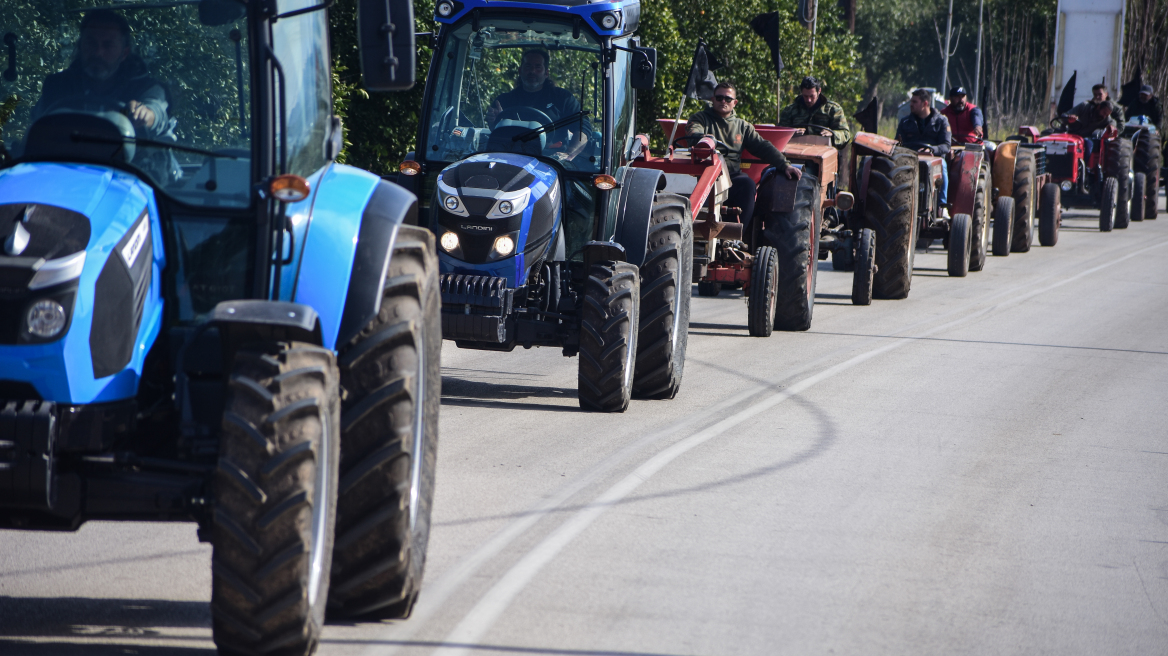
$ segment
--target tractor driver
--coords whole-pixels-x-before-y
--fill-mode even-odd
[[[951,151],[952,135],[949,124],[945,116],[930,106],[930,93],[924,89],[915,89],[910,100],[910,114],[899,123],[895,140],[900,141],[902,146],[915,150],[919,153],[945,157]],[[943,182],[939,201],[943,207],[947,205],[948,165],[942,164]]]
[[[581,111],[580,101],[567,90],[558,87],[550,77],[550,54],[544,49],[530,49],[523,52],[517,83],[513,89],[498,96],[489,107],[487,115],[489,126],[494,128],[503,110],[515,107],[530,107],[545,114],[554,121],[577,114]],[[571,126],[557,130],[553,133],[561,136],[562,149],[555,152],[554,157],[561,161],[571,161],[584,150],[588,142],[587,134],[592,130],[589,120],[585,119],[580,134],[571,134]]]
[[[130,52],[132,43],[130,26],[124,17],[108,9],[95,9],[86,13],[80,24],[80,36],[76,57],[66,70],[48,76],[43,82],[43,93],[30,114],[33,121],[51,110],[92,104],[116,106],[128,117],[141,135],[150,138],[161,136],[170,129],[167,113],[168,105],[164,88],[151,77],[144,61]]]
[[[1067,131],[1084,138],[1084,156],[1089,157],[1092,153],[1096,144],[1104,135],[1106,131],[1117,126],[1114,116],[1114,111],[1110,101],[1104,100],[1097,103],[1093,101],[1084,102],[1072,109],[1068,116]]]
[[[985,136],[983,114],[981,109],[974,104],[967,101],[967,95],[965,89],[959,86],[949,90],[949,103],[941,112],[949,122],[955,144],[982,144]]]
[[[687,138],[694,145],[701,136],[711,136],[726,145],[728,151],[722,154],[730,175],[731,187],[725,205],[742,209],[742,223],[748,223],[753,215],[757,186],[749,176],[741,172],[741,152],[743,148],[759,159],[774,167],[790,179],[797,180],[801,177],[801,170],[790,165],[784,155],[771,143],[759,135],[752,124],[736,116],[734,110],[738,101],[736,87],[731,83],[723,81],[715,89],[711,106],[689,117],[687,128]]]
[[[798,134],[803,134],[809,129],[823,136],[831,138],[833,147],[842,148],[852,140],[852,134],[843,109],[840,105],[827,99],[822,93],[822,82],[811,75],[802,80],[800,87],[800,97],[781,111],[779,126],[799,128]]]

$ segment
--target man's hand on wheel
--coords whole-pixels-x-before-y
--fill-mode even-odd
[[[789,179],[797,181],[801,179],[801,170],[794,166],[788,165],[783,174]]]
[[[135,100],[130,100],[126,107],[128,116],[136,125],[148,128],[152,128],[156,119],[154,112],[147,106]]]
[[[823,129],[820,134],[824,137],[833,137],[833,134],[831,130],[827,129]]]

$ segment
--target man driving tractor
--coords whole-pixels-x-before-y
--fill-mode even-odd
[[[88,106],[104,106],[108,109],[121,111],[129,118],[141,135],[152,138],[163,134],[170,129],[167,113],[168,105],[164,88],[151,76],[143,59],[131,53],[132,38],[130,26],[124,17],[108,9],[96,9],[86,13],[80,24],[80,35],[76,57],[68,68],[45,78],[41,97],[32,110],[31,117],[33,121],[50,111],[66,108],[76,109]]]
[[[753,213],[757,186],[751,178],[741,171],[741,152],[743,148],[759,159],[774,167],[791,179],[798,180],[801,176],[800,169],[790,166],[785,156],[767,140],[759,135],[752,124],[736,116],[734,110],[738,103],[737,90],[733,84],[723,81],[715,89],[711,106],[689,117],[687,128],[687,136],[692,148],[697,145],[698,137],[709,136],[723,143],[727,149],[723,154],[732,185],[725,206],[742,209],[742,223],[748,223]]]
[[[808,132],[831,138],[833,147],[842,148],[852,140],[852,133],[844,111],[840,105],[827,99],[822,93],[822,82],[811,76],[803,78],[800,87],[800,96],[781,111],[779,126],[796,128],[800,130],[797,134]]]
[[[1082,103],[1071,110],[1068,115],[1067,132],[1084,137],[1084,155],[1089,157],[1093,151],[1096,144],[1103,136],[1106,131],[1117,126],[1114,116],[1114,109],[1108,99],[1097,102],[1093,100]]]
[[[522,56],[518,79],[514,89],[499,95],[492,103],[487,112],[488,124],[494,129],[502,112],[513,107],[530,107],[544,114],[553,121],[577,114],[581,111],[580,101],[568,91],[557,86],[550,77],[550,54],[544,49],[527,49]],[[588,145],[587,133],[592,130],[589,121],[583,120],[584,129],[574,136],[567,127],[554,132],[558,141],[563,141],[563,149],[554,153],[554,157],[562,161],[571,161]]]
[[[949,92],[949,104],[940,112],[948,121],[952,134],[953,142],[959,144],[978,144],[983,143],[985,136],[985,125],[982,110],[976,105],[967,101],[966,90],[961,86],[952,88]]]
[[[944,157],[950,153],[953,137],[948,121],[942,113],[931,107],[929,91],[923,89],[915,89],[910,100],[910,115],[900,122],[895,138],[905,147],[921,153]],[[948,165],[941,166],[943,181],[940,197],[940,203],[943,208],[947,205]]]

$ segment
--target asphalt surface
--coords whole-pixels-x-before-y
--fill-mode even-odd
[[[984,271],[950,280],[943,250],[918,251],[910,299],[850,306],[850,276],[822,262],[812,330],[751,339],[740,293],[695,299],[683,390],[673,401],[637,401],[622,415],[585,414],[576,405],[576,362],[549,348],[496,354],[445,348],[438,480],[426,580],[414,617],[402,622],[328,625],[319,654],[431,654],[675,655],[688,654],[1168,654],[1168,216],[1103,235],[1089,212],[1066,212],[1058,246],[989,260]],[[210,654],[210,547],[197,543],[192,525],[90,523],[74,534],[0,532],[0,654]]]

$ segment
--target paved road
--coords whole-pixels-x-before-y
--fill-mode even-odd
[[[413,618],[405,622],[328,626],[320,654],[333,655],[443,654],[669,655],[680,654],[1168,654],[1168,219],[1100,235],[1088,213],[1067,213],[1059,246],[990,260],[984,272],[948,279],[943,251],[918,252],[911,298],[856,309],[849,304],[850,276],[822,264],[813,330],[761,339],[747,337],[742,298],[695,299],[685,385],[674,401],[637,402],[623,415],[582,414],[575,400],[575,363],[546,348],[504,355],[445,349],[439,480],[425,589]],[[0,654],[209,654],[209,547],[197,543],[192,526],[93,523],[70,535],[0,533]]]

